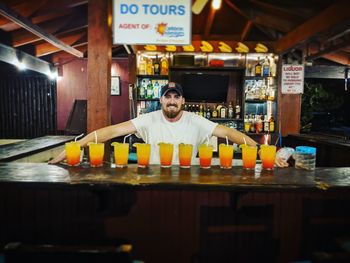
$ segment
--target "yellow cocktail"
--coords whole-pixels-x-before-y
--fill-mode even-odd
[[[91,142],[88,144],[89,148],[89,153],[90,165],[93,167],[97,167],[102,166],[103,162],[104,152],[104,143],[93,143]]]
[[[272,145],[261,145],[260,156],[262,163],[262,168],[268,170],[273,170],[275,161],[276,153],[276,146]]]
[[[191,164],[192,153],[193,149],[193,145],[191,144],[186,144],[182,143],[180,144],[179,145],[179,163],[181,168],[190,168]]]
[[[200,166],[201,168],[208,169],[211,167],[211,163],[213,152],[213,148],[211,145],[201,144],[198,148],[199,152]]]
[[[151,147],[150,144],[142,143],[136,143],[132,146],[135,146],[137,150],[137,159],[138,167],[143,168],[147,167],[149,164]]]
[[[78,142],[67,142],[69,143],[65,143],[66,159],[68,165],[73,166],[79,165],[80,163],[81,150],[80,145]]]
[[[240,147],[242,150],[242,156],[243,164],[243,168],[248,170],[253,169],[255,169],[257,154],[257,147],[255,146],[241,145]]]
[[[158,145],[159,147],[160,161],[161,167],[166,168],[171,167],[172,163],[173,153],[173,144],[160,142]]]
[[[126,167],[128,164],[129,146],[129,144],[127,143],[119,143],[115,142],[111,145],[114,146],[114,153],[115,163],[117,167]]]
[[[228,169],[232,168],[233,150],[233,145],[220,144],[219,147],[219,153],[220,163],[220,167],[224,169]]]

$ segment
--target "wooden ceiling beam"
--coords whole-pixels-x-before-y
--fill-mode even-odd
[[[250,20],[250,17],[244,13],[241,9],[236,6],[235,4],[228,0],[223,1],[233,10],[248,20]]]
[[[192,40],[195,41],[207,40],[211,40],[216,41],[214,40],[221,41],[229,40],[236,41],[240,41],[240,35],[215,35],[211,34],[207,36],[196,34],[194,35],[192,35]]]
[[[290,20],[297,22],[301,22],[301,18],[303,18],[303,17],[300,12],[298,12],[290,8],[284,8],[278,7],[274,5],[257,0],[250,0],[251,3],[255,5],[252,8],[258,7],[261,10],[275,16],[282,17],[285,19]]]
[[[210,7],[209,15],[208,16],[205,29],[204,33],[204,37],[208,37],[210,34],[210,33],[213,23],[216,13],[216,10],[214,8]]]
[[[321,12],[296,28],[278,40],[276,50],[279,53],[284,53],[294,48],[296,48],[304,44],[321,33],[331,29],[333,27],[350,20],[349,3],[347,0],[338,1]]]
[[[276,16],[266,15],[267,14],[263,14],[256,16],[253,21],[255,22],[254,23],[264,27],[268,27],[278,31],[283,32],[285,33],[290,31],[296,25],[292,22],[287,20],[281,19]]]
[[[10,3],[9,5],[11,8],[13,10],[22,16],[27,17],[31,16],[34,13],[42,6],[47,2],[49,1],[47,0],[32,0],[30,1],[23,1],[19,3]],[[3,26],[7,24],[12,23],[11,21],[4,17],[0,17],[0,26]]]
[[[241,34],[240,40],[243,41],[244,41],[247,36],[249,33],[253,25],[253,22],[250,20],[249,19],[243,29],[242,33]]]
[[[39,57],[45,56],[59,51],[63,49],[61,49],[59,48],[50,44],[46,42],[41,44],[35,45],[36,56]],[[85,35],[86,35],[86,32],[81,32],[81,33],[64,37],[63,38],[62,37],[60,41],[65,43],[66,44],[71,46],[72,45],[75,43]],[[83,57],[83,54],[83,53],[79,51],[82,55],[81,57]]]
[[[347,39],[337,44],[331,45],[330,46],[323,49],[317,51],[311,54],[307,55],[305,59],[309,60],[313,60],[317,58],[322,57],[325,55],[332,53],[334,53],[346,47],[350,46],[350,38],[347,38]]]
[[[34,24],[26,18],[21,16],[9,8],[5,5],[1,3],[0,4],[0,14],[20,25],[24,28],[33,33],[37,35],[46,41],[60,49],[61,49],[78,57],[83,57],[83,53],[71,47],[58,39],[51,34],[49,34],[42,30],[41,28]]]
[[[57,37],[61,35],[76,31],[87,27],[87,22],[85,18],[75,18],[78,16],[74,13],[68,17],[63,17],[49,21],[48,22],[39,24],[38,26],[48,33],[53,34]],[[32,43],[41,40],[41,38],[24,29],[13,31],[12,35],[13,47],[17,47]],[[69,25],[69,29],[65,29],[65,25]]]

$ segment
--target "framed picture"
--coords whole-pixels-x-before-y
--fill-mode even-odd
[[[119,95],[121,95],[120,84],[120,77],[118,76],[112,76],[111,79],[111,95],[121,96]]]

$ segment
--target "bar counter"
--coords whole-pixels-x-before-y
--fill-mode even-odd
[[[313,171],[309,171],[292,168],[275,168],[274,171],[265,171],[258,165],[254,171],[245,170],[240,167],[236,167],[226,170],[222,169],[218,166],[214,166],[210,169],[202,169],[197,166],[193,166],[189,169],[183,169],[176,165],[170,168],[162,168],[158,165],[152,165],[147,168],[139,168],[134,163],[125,168],[116,168],[109,164],[106,164],[102,167],[91,168],[87,163],[80,166],[72,167],[64,165],[56,165],[21,163],[0,163],[0,183],[47,183],[66,184],[70,185],[85,184],[91,186],[95,185],[102,186],[104,185],[109,187],[114,186],[137,187],[154,189],[159,188],[171,188],[176,189],[187,188],[212,190],[233,190],[237,189],[256,190],[273,189],[277,190],[306,189],[310,190],[318,188],[346,188],[350,187],[350,168],[317,168]]]
[[[92,168],[87,164],[75,167],[37,163],[0,163],[0,245],[18,241],[30,244],[84,244],[88,243],[97,244],[112,243],[118,239],[128,240],[133,246],[133,258],[155,263],[160,262],[257,262],[264,258],[264,262],[287,262],[303,260],[313,260],[314,252],[320,251],[333,253],[338,246],[337,239],[350,236],[350,168],[317,168],[313,171],[298,170],[294,168],[275,169],[273,172],[261,171],[259,164],[254,171],[244,171],[240,165],[224,171],[214,164],[211,169],[205,170],[193,165],[190,169],[181,169],[177,166],[163,170],[159,165],[152,165],[146,169],[140,169],[133,163],[126,168],[114,168],[108,163],[98,168]]]

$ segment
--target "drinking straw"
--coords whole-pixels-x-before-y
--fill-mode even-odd
[[[226,144],[228,147],[228,137],[226,135]]]
[[[133,134],[129,134],[125,136],[123,140],[123,143],[125,143],[127,137],[131,136]]]
[[[147,133],[145,133],[145,142],[147,145],[148,142]]]
[[[246,146],[247,144],[246,139],[243,137],[244,143]]]
[[[84,135],[84,133],[81,134],[75,137],[74,142],[78,141],[76,140],[78,139]]]
[[[97,133],[98,132],[94,131],[95,141],[96,144],[97,142]]]
[[[207,143],[206,143],[208,147],[209,145],[209,135],[207,135]]]
[[[265,143],[263,144],[268,145],[268,134],[265,134],[264,137]]]

